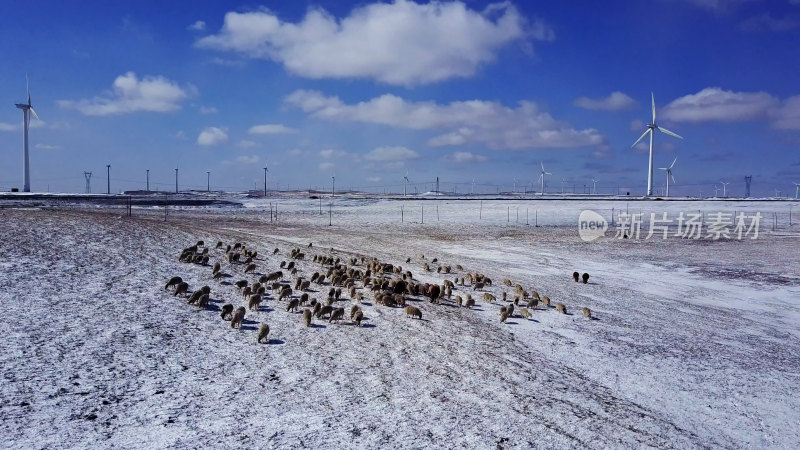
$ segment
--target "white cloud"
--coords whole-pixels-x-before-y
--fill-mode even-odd
[[[252,126],[249,130],[249,134],[278,134],[297,133],[297,130],[294,129],[281,124],[264,124]]]
[[[773,111],[771,115],[773,128],[784,130],[800,130],[800,96],[794,96],[785,100],[781,106]]]
[[[536,103],[522,100],[516,108],[511,108],[495,102],[477,100],[453,102],[448,104],[439,104],[430,101],[410,102],[389,93],[368,101],[350,105],[344,103],[337,97],[327,97],[316,91],[297,90],[285,98],[287,105],[301,109],[312,117],[332,121],[348,121],[388,125],[394,127],[421,130],[445,130],[445,134],[433,138],[427,143],[432,146],[461,145],[472,143],[485,143],[489,148],[517,150],[536,148],[561,148],[591,146],[603,143],[605,139],[601,133],[594,129],[575,130],[569,123],[556,120],[546,112],[541,111]]]
[[[294,157],[299,156],[303,154],[303,151],[295,148],[288,151],[287,152],[288,155]]]
[[[382,180],[381,177],[371,177],[367,178],[367,181],[373,183],[377,183],[381,181]]]
[[[199,111],[202,114],[217,114],[218,110],[214,107],[212,107],[200,106]]]
[[[662,109],[661,118],[678,122],[694,122],[715,121],[732,122],[759,119],[766,117],[769,111],[778,105],[779,100],[768,93],[762,92],[750,93],[727,91],[717,87],[710,87],[704,89],[696,94],[686,95],[673,101]]]
[[[224,143],[228,141],[228,135],[226,129],[215,127],[207,127],[201,131],[197,139],[197,144],[204,146],[215,146]]]
[[[260,162],[260,157],[257,155],[243,155],[236,157],[233,161],[227,160],[222,161],[223,166],[224,165],[246,164],[250,165],[257,164]]]
[[[791,30],[800,26],[800,20],[792,16],[786,16],[779,18],[773,17],[770,13],[765,13],[760,15],[751,17],[742,23],[741,28],[746,31],[768,31],[781,32]]]
[[[637,119],[634,120],[632,120],[629,126],[630,126],[630,131],[639,133],[644,132],[644,131],[646,127],[645,123],[641,120]]]
[[[179,140],[188,140],[188,138],[186,134],[183,130],[178,130],[177,132],[170,136],[172,137]]]
[[[58,145],[56,145],[42,144],[40,143],[35,145],[35,148],[45,150],[58,150],[62,148],[62,147]]]
[[[201,20],[198,20],[191,25],[187,27],[188,30],[197,31],[201,31],[205,30],[206,26],[205,22]]]
[[[13,131],[17,129],[17,126],[13,124],[2,122],[0,122],[0,131]]]
[[[347,157],[349,154],[343,151],[331,149],[325,149],[318,152],[319,156],[325,159],[329,159]]]
[[[445,160],[448,161],[458,163],[476,163],[485,162],[489,159],[486,156],[469,152],[458,151],[451,154],[445,157]]]
[[[365,155],[365,159],[372,161],[405,161],[419,158],[421,156],[416,152],[403,146],[397,146],[395,147],[379,147],[369,152]]]
[[[236,145],[241,148],[251,148],[256,146],[257,144],[256,142],[248,140],[240,140]]]
[[[320,171],[328,171],[332,170],[335,166],[336,165],[331,162],[322,162],[324,163],[320,163],[318,167]]]
[[[482,64],[494,62],[498,50],[514,41],[548,41],[554,38],[553,30],[539,19],[529,23],[510,2],[491,4],[482,12],[474,11],[459,1],[418,4],[412,1],[398,0],[391,3],[374,3],[352,10],[349,16],[338,19],[318,7],[309,9],[303,19],[296,23],[284,22],[267,10],[240,13],[227,12],[220,33],[197,40],[196,47],[235,52],[250,58],[269,59],[280,63],[290,72],[308,78],[368,78],[392,85],[411,85],[437,82],[456,77],[471,77]]]
[[[86,115],[95,116],[101,116],[130,113],[140,111],[167,112],[176,110],[180,108],[180,103],[194,93],[194,87],[181,88],[178,84],[160,76],[146,76],[139,81],[135,73],[129,72],[114,79],[112,91],[108,92],[102,97],[96,97],[92,99],[72,100],[60,100],[56,102],[61,108],[75,109]]]
[[[596,110],[617,111],[633,108],[637,103],[634,99],[623,93],[618,91],[616,91],[611,93],[608,97],[600,99],[590,99],[586,97],[580,97],[573,102],[574,105],[585,109]]]

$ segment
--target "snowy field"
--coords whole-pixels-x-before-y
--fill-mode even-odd
[[[335,200],[328,216],[328,203],[301,198],[243,199],[244,208],[174,208],[166,222],[159,207],[135,208],[130,218],[119,207],[0,208],[0,299],[4,312],[0,321],[0,433],[5,448],[167,448],[232,447],[285,448],[798,448],[800,435],[800,226],[770,230],[766,217],[756,240],[614,239],[612,230],[595,242],[582,242],[575,225],[581,209],[593,209],[608,218],[626,204],[618,201],[458,201]],[[474,294],[476,309],[459,308],[452,302],[432,304],[422,297],[409,297],[407,302],[422,309],[424,321],[408,318],[402,309],[377,305],[372,294],[357,282],[366,319],[361,327],[319,319],[306,329],[300,314],[286,312],[287,301],[270,294],[257,311],[248,311],[240,331],[219,317],[222,304],[246,305],[234,282],[275,271],[297,246],[307,255],[297,266],[302,277],[328,269],[312,261],[312,255],[377,258],[412,271],[415,281],[437,283],[480,271],[495,282],[485,289],[499,299],[495,304],[484,301],[482,292],[458,285],[453,295]],[[211,248],[208,256],[232,277],[215,280],[210,267],[178,262],[180,251],[199,240],[208,244],[241,242],[258,251],[256,274],[244,274],[244,264],[227,264],[222,250]],[[790,204],[763,202],[630,202],[629,212],[721,211],[787,215]],[[515,290],[500,283],[505,278],[566,305],[567,316],[540,304],[529,320],[518,315],[500,323],[501,292],[513,298]],[[203,310],[163,289],[168,278],[178,275],[194,289],[211,286],[211,304]],[[424,262],[464,267],[447,275],[422,270]],[[259,324],[270,324],[269,344],[255,342]],[[311,285],[311,297],[324,301],[329,286]],[[588,285],[572,282],[572,271],[591,274]],[[346,292],[337,303],[348,311],[354,302]],[[270,220],[270,203],[278,203],[278,221]],[[581,307],[591,307],[594,320],[584,319]]]

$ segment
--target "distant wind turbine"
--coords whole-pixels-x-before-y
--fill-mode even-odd
[[[596,194],[596,183],[600,180],[594,180],[596,179],[592,178],[593,186],[593,194]]]
[[[405,176],[403,177],[405,182],[404,185],[404,196],[407,196],[407,184],[410,182],[408,176],[408,171],[407,171]]]
[[[654,130],[658,130],[662,132],[681,139],[684,139],[675,133],[665,129],[656,125],[656,112],[653,93],[651,93],[652,111],[652,123],[647,124],[647,129],[631,147],[636,146],[649,132],[650,136],[649,155],[648,178],[647,196],[653,196],[653,142]]]
[[[730,182],[721,182],[723,181],[719,182],[723,185],[723,197],[726,198],[727,198],[726,188],[729,183],[730,185]]]
[[[30,181],[29,158],[29,146],[28,131],[31,112],[39,120],[40,120],[34,109],[32,107],[28,78],[26,74],[26,85],[28,97],[26,104],[15,104],[16,108],[23,110],[23,147],[24,151],[23,166],[24,177],[23,192],[30,192]]]
[[[798,199],[798,195],[800,192],[800,183],[795,183],[797,182],[793,183],[796,187],[796,194],[795,199]]]
[[[545,185],[544,176],[547,175],[553,175],[550,173],[545,171],[544,167],[542,162],[540,162],[541,166],[541,172],[539,181],[541,181],[541,192],[543,196],[544,194],[544,183]]]
[[[671,178],[674,184],[675,180],[672,174],[672,169],[677,161],[677,157],[676,157],[671,165],[665,168],[659,168],[659,170],[665,170],[667,179],[666,182],[666,197],[669,197],[670,180]]]

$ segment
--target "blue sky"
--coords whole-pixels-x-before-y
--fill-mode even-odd
[[[793,182],[800,182],[800,46],[800,0],[657,0],[606,2],[416,2],[356,3],[334,1],[242,3],[103,2],[79,8],[68,2],[0,2],[0,102],[0,176],[0,190],[22,186],[22,117],[13,104],[25,101],[25,74],[29,73],[33,105],[42,121],[33,120],[30,134],[32,191],[82,192],[84,171],[93,171],[93,192],[105,191],[105,166],[110,163],[112,191],[142,188],[149,168],[152,188],[174,189],[174,168],[180,168],[180,189],[204,188],[210,170],[212,189],[240,190],[263,185],[263,166],[268,165],[270,188],[329,188],[332,174],[338,187],[401,191],[404,175],[417,184],[440,178],[447,189],[470,190],[473,179],[482,192],[537,186],[541,161],[546,165],[548,191],[582,189],[599,178],[598,192],[613,193],[618,187],[641,195],[646,188],[647,148],[630,148],[650,120],[650,92],[655,95],[659,124],[683,136],[683,141],[660,133],[655,140],[655,166],[664,167],[676,157],[674,195],[708,195],[721,180],[735,196],[744,192],[744,175],[754,175],[754,195],[794,194]],[[656,189],[664,184],[664,171],[656,171]]]

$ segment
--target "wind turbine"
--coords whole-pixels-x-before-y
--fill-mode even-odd
[[[540,162],[542,170],[541,171],[540,177],[541,185],[541,194],[544,195],[544,176],[547,175],[553,175],[550,173],[545,171],[544,167],[542,162]]]
[[[405,182],[404,185],[404,197],[407,196],[407,184],[410,182],[408,178],[408,170],[406,174],[404,177],[403,176]]]
[[[23,167],[24,177],[23,192],[30,192],[29,148],[28,140],[28,131],[30,119],[30,113],[32,113],[39,120],[40,120],[34,109],[32,107],[28,78],[26,74],[26,85],[28,97],[26,104],[15,104],[16,108],[23,110],[23,127],[24,131],[23,138],[23,146],[24,152]]]
[[[592,178],[593,186],[593,194],[596,194],[596,183],[600,180],[594,180],[596,179]]]
[[[671,165],[665,168],[659,168],[659,170],[665,170],[667,179],[666,182],[666,197],[669,197],[669,195],[670,177],[672,180],[674,184],[675,180],[672,174],[672,169],[677,161],[677,157],[676,157]]]
[[[651,93],[652,111],[652,123],[647,124],[647,129],[634,143],[631,147],[636,146],[649,132],[650,136],[649,155],[648,178],[647,196],[653,196],[653,142],[654,130],[658,130],[662,132],[681,139],[684,139],[675,133],[665,129],[656,125],[656,112],[653,93]]]
[[[726,198],[727,198],[726,189],[727,185],[731,183],[729,182],[721,182],[723,181],[719,182],[723,185],[723,197]]]
[[[796,194],[795,199],[798,199],[798,195],[800,192],[800,183],[793,183],[796,187]]]

